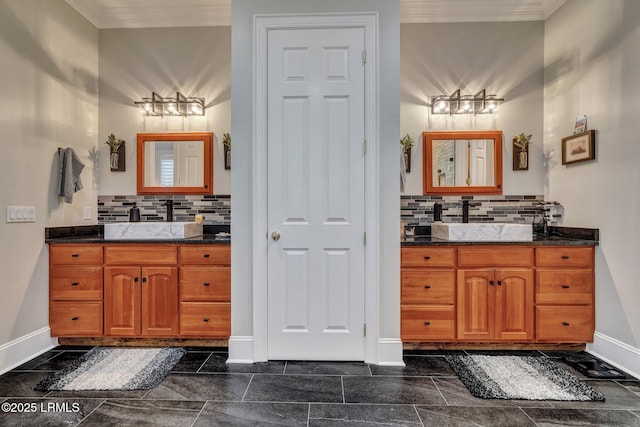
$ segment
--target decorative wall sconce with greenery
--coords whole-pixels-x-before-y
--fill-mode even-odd
[[[110,147],[110,171],[125,171],[125,141],[116,137],[112,132],[105,143]]]
[[[230,170],[231,168],[231,138],[229,133],[224,133],[223,136],[224,159],[224,164],[225,170]]]
[[[522,133],[513,138],[513,170],[528,170],[528,149],[532,135],[526,135]]]
[[[411,150],[414,145],[414,141],[408,133],[399,141],[403,147],[403,154],[405,162],[406,172],[409,173],[411,168]]]

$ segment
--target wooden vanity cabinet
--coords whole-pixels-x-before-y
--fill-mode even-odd
[[[50,302],[49,321],[52,336],[86,337],[101,336],[103,332],[103,287],[102,272],[103,250],[101,245],[81,245],[60,244],[49,247],[49,298]]]
[[[104,290],[105,294],[104,321],[104,335],[114,337],[176,337],[178,333],[178,282],[177,249],[176,245],[109,245],[105,246]]]
[[[231,330],[230,321],[231,276],[230,265],[230,245],[182,245],[180,249],[180,285],[179,290],[180,336],[186,337],[229,338]]]
[[[594,247],[549,247],[547,248],[536,248],[536,337],[539,342],[592,342],[595,327],[594,302]]]

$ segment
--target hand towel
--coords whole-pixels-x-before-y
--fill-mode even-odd
[[[406,185],[407,176],[406,178],[406,166],[404,152],[404,148],[402,145],[400,148],[400,168],[401,188],[401,192],[402,190],[403,192]]]
[[[58,195],[64,197],[64,201],[67,203],[72,203],[73,199],[73,194],[83,188],[80,175],[85,166],[71,147],[67,147],[67,148],[59,152],[60,160],[60,187]]]

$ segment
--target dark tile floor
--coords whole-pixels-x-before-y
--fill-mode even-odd
[[[33,387],[52,372],[84,354],[89,348],[58,347],[1,376],[0,381],[0,426],[312,426],[370,425],[405,426],[640,426],[640,381],[633,378],[622,380],[590,380],[561,362],[561,353],[525,352],[542,357],[549,357],[604,394],[607,402],[580,402],[483,400],[471,396],[443,358],[444,352],[405,352],[405,368],[380,366],[361,363],[313,362],[270,362],[251,365],[226,365],[226,349],[187,348],[188,352],[161,384],[149,391],[107,392],[35,392]]]

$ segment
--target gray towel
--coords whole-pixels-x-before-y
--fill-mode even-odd
[[[59,196],[63,196],[66,203],[72,203],[73,199],[73,194],[83,188],[80,175],[85,166],[80,160],[73,148],[69,147],[59,152],[60,160],[60,183]]]

